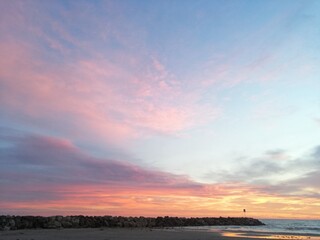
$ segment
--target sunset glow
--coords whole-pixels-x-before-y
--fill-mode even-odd
[[[285,0],[255,1],[246,0],[232,1],[209,0],[189,1],[168,0],[90,1],[13,1],[0,1],[0,214],[29,215],[78,215],[169,216],[243,216],[243,208],[247,209],[247,216],[258,218],[283,218],[320,219],[320,34],[320,1]]]

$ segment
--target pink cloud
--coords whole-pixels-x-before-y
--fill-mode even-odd
[[[50,16],[35,11],[32,3],[17,2],[16,4],[8,4],[5,18],[9,20],[2,23],[1,29],[3,33],[0,49],[3,54],[0,60],[0,78],[1,84],[5,90],[1,96],[1,105],[7,120],[27,127],[31,127],[46,131],[54,131],[57,135],[69,138],[112,144],[127,142],[133,139],[147,137],[154,134],[167,134],[174,135],[194,127],[205,124],[217,117],[219,113],[217,108],[200,103],[202,93],[191,90],[186,90],[158,58],[150,55],[146,49],[142,49],[141,53],[133,51],[118,50],[118,51],[98,49],[73,35],[69,28],[77,27],[69,20],[70,16],[80,21],[89,13],[81,11],[71,16],[63,10],[57,12],[65,20],[63,24]],[[115,38],[127,48],[139,40],[118,34],[117,28],[109,28],[98,33],[96,43],[101,45],[110,38]],[[106,27],[93,17],[92,22],[98,29]],[[41,15],[42,23],[35,22],[35,17]],[[84,30],[90,31],[85,24]]]
[[[79,213],[97,214],[99,207],[108,210],[113,209],[113,214],[130,214],[130,208],[133,212],[141,214],[145,211],[150,214],[158,214],[154,208],[157,204],[163,211],[165,207],[172,211],[176,208],[182,208],[196,200],[207,201],[208,198],[213,198],[217,201],[227,195],[230,196],[239,192],[248,190],[248,187],[237,184],[224,185],[204,184],[193,181],[186,176],[172,174],[160,171],[142,168],[127,162],[96,158],[84,153],[67,140],[41,136],[15,136],[10,134],[0,140],[10,143],[11,147],[6,148],[1,152],[0,171],[2,180],[0,186],[2,192],[0,199],[4,211],[12,212],[13,211],[47,214],[67,213],[77,209]],[[169,201],[174,201],[170,207],[166,206]],[[97,206],[90,210],[89,206]],[[33,208],[36,203],[38,208]]]
[[[167,215],[190,216],[238,216],[245,205],[250,207],[250,215],[257,217],[289,217],[289,212],[285,210],[288,206],[296,208],[295,217],[318,216],[315,212],[319,209],[317,195],[304,196],[295,194],[296,187],[288,191],[289,187],[277,186],[251,185],[239,182],[212,184],[196,182],[187,176],[174,174],[152,169],[148,169],[126,162],[103,158],[97,158],[83,152],[69,141],[65,139],[23,134],[2,129],[1,140],[5,144],[0,153],[0,200],[3,212],[10,214],[29,214],[52,215],[56,214],[123,215],[144,215],[148,216]],[[307,184],[317,187],[318,176],[316,171],[302,179],[284,184],[294,186],[303,187]],[[274,210],[271,214],[269,210],[271,205]],[[317,157],[318,149],[313,156]],[[308,209],[304,207],[308,202]]]
[[[136,56],[121,57],[121,63],[117,58],[107,59],[92,51],[91,58],[78,57],[68,62],[47,62],[43,52],[36,50],[33,42],[24,43],[20,40],[11,39],[1,42],[0,47],[3,56],[0,60],[0,71],[1,83],[6,90],[1,96],[2,104],[9,118],[20,119],[25,123],[41,128],[50,126],[53,130],[68,134],[88,137],[93,136],[105,141],[112,142],[122,141],[155,133],[172,134],[185,130],[214,119],[218,115],[217,110],[199,103],[200,95],[194,92],[184,90],[159,61],[154,58],[150,65],[144,67],[140,57]],[[47,42],[53,38],[37,29],[34,38]],[[59,43],[48,43],[55,45],[61,53],[63,50]],[[64,125],[69,126],[62,130]],[[86,51],[91,49],[82,49]]]

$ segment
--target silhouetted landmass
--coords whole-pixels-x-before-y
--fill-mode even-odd
[[[249,218],[232,218],[230,217],[226,218],[222,217],[216,218],[211,217],[197,218],[171,217],[158,217],[154,218],[148,217],[132,217],[110,216],[65,216],[67,217],[59,216],[46,217],[38,216],[4,216],[0,216],[0,230],[34,229],[39,228],[45,229],[68,228],[89,228],[112,227],[124,227],[128,228],[133,227],[133,228],[140,227],[171,227],[194,226],[211,226],[234,225],[241,225],[252,226],[265,225],[257,219]]]

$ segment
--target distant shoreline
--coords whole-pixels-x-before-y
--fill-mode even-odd
[[[49,217],[35,216],[8,216],[2,215],[0,218],[0,230],[38,229],[50,229],[73,228],[148,228],[175,227],[198,226],[225,226],[229,225],[246,226],[256,226],[265,225],[261,221],[251,218],[219,217],[194,217],[190,218],[178,217],[133,217],[111,216],[85,216],[81,215],[75,216],[53,216]]]

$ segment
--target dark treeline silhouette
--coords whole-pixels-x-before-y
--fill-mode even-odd
[[[112,227],[128,227],[126,228],[135,227],[171,227],[194,226],[244,225],[250,226],[265,225],[257,219],[250,218],[218,217],[220,218],[206,217],[185,218],[183,217],[158,217],[154,218],[150,217],[133,217],[111,216],[65,216],[67,217],[59,216],[46,217],[38,216],[3,216],[0,216],[0,230],[32,229],[39,228],[49,229],[64,228],[89,228]]]

